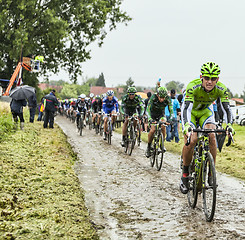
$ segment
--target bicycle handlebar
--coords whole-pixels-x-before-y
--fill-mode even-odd
[[[189,135],[187,139],[187,141],[185,145],[186,146],[188,146],[190,144],[191,136],[193,132],[206,133],[208,134],[213,133],[226,133],[227,131],[227,130],[223,129],[192,129],[191,126],[188,130]],[[231,144],[231,140],[234,144],[234,141],[232,133],[229,129],[228,132],[230,137],[229,138],[227,143],[226,146],[230,146]]]

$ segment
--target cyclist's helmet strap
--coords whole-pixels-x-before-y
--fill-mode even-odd
[[[157,94],[160,96],[158,97],[165,98],[167,97],[167,89],[164,87],[159,87],[157,90]]]
[[[204,64],[203,64],[201,68],[201,74],[204,76],[218,76],[220,73],[220,69],[218,65],[213,62],[208,62]]]
[[[137,91],[135,87],[129,87],[127,90],[127,92],[128,94],[133,93],[135,94]]]

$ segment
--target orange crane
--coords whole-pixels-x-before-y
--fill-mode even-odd
[[[31,71],[32,71],[31,63],[31,59],[26,57],[23,57],[23,61],[19,62],[12,76],[11,77],[9,84],[3,96],[9,96],[9,93],[13,85],[15,80],[19,73],[22,67],[24,67],[26,70]]]

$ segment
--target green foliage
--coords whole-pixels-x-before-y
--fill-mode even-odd
[[[23,46],[23,55],[26,56],[31,54],[35,55],[39,54],[44,56],[45,64],[42,64],[42,72],[46,73],[51,71],[55,73],[61,68],[68,71],[72,80],[76,83],[78,74],[81,74],[81,63],[90,58],[90,52],[87,47],[96,40],[101,47],[107,34],[105,27],[106,25],[110,31],[116,28],[117,23],[126,23],[132,19],[126,13],[121,10],[122,0],[112,0],[108,1],[102,0],[47,0],[43,1],[39,0],[15,0],[0,0],[0,37],[1,41],[0,48],[0,73],[2,78],[10,78],[17,63],[20,58],[21,50]]]
[[[102,72],[99,76],[99,77],[96,83],[96,86],[101,86],[106,87],[105,82],[104,74]]]
[[[76,98],[81,94],[83,93],[87,95],[89,94],[90,88],[87,84],[82,85],[72,84],[65,84],[60,94],[61,99],[72,98]]]
[[[171,81],[165,84],[165,85],[167,89],[167,90],[171,91],[169,90],[174,89],[178,92],[176,93],[180,93],[184,86],[184,84],[179,82],[180,81]]]
[[[127,92],[128,87],[135,86],[134,83],[134,82],[131,77],[126,81],[126,85],[124,85],[123,89],[124,87],[124,94],[128,93]]]
[[[96,86],[96,84],[98,80],[97,78],[93,77],[91,78],[89,78],[83,83],[91,87],[92,86]]]

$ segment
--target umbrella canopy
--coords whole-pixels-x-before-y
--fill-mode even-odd
[[[16,100],[20,100],[27,99],[35,94],[35,88],[32,87],[27,85],[22,85],[24,86],[19,86],[13,89],[10,94],[9,96],[14,99]]]
[[[137,92],[136,94],[141,96],[141,98],[147,99],[147,94],[143,92]]]

